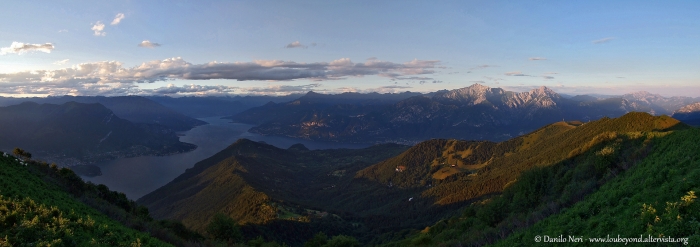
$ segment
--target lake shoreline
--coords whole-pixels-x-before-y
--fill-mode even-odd
[[[255,125],[239,123],[234,123],[229,120],[219,117],[199,118],[209,124],[197,126],[190,130],[178,133],[182,142],[194,144],[198,147],[192,151],[170,155],[162,156],[150,155],[115,159],[94,164],[95,167],[82,167],[78,170],[83,170],[80,175],[84,180],[97,184],[104,184],[111,189],[125,193],[130,199],[136,199],[161,187],[180,175],[200,161],[205,159],[219,152],[238,140],[244,138],[254,141],[261,141],[285,149],[299,142],[311,150],[320,149],[351,148],[355,149],[368,147],[372,144],[322,142],[295,138],[272,136],[263,136],[247,131]]]

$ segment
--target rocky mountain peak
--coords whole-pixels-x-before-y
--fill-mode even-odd
[[[461,102],[465,103],[469,105],[474,105],[479,104],[486,101],[491,97],[495,95],[500,95],[505,92],[500,88],[492,88],[477,83],[472,85],[468,87],[461,88],[448,91],[435,95],[434,99],[447,99]]]
[[[687,113],[696,112],[700,112],[700,102],[695,102],[697,103],[690,104],[683,107],[676,111],[675,113]]]
[[[515,94],[505,102],[508,107],[512,108],[516,108],[524,106],[533,106],[545,108],[555,107],[557,103],[561,98],[561,96],[552,90],[542,85],[540,88],[530,90],[529,92],[523,92]]]
[[[623,98],[641,101],[652,101],[657,100],[664,99],[664,97],[660,95],[656,94],[653,94],[646,91],[640,91],[632,93],[623,95]]]

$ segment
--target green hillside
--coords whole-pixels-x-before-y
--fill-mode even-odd
[[[682,245],[687,242],[692,246],[700,245],[700,204],[696,195],[700,190],[700,129],[691,129],[675,132],[663,137],[654,139],[650,155],[633,168],[608,182],[597,191],[571,207],[541,221],[529,228],[518,232],[505,240],[497,243],[496,246],[531,246],[534,242],[535,236],[555,236],[562,235],[581,236],[585,238],[606,237],[607,235],[634,238],[641,236],[687,238],[673,245]],[[584,242],[578,246],[588,246],[591,242]]]
[[[76,197],[66,192],[71,190],[77,192],[85,189],[81,180],[71,171],[65,168],[59,169],[35,162],[18,161],[13,157],[0,156],[0,237],[0,246],[169,246],[169,244],[153,238],[149,234],[126,227],[121,223],[114,220],[92,207],[86,205],[83,201],[89,201],[100,203],[102,207],[121,217],[129,218],[137,225],[137,220],[103,200],[89,199],[91,193],[79,192],[82,196]],[[91,185],[93,189],[106,193],[110,192],[98,186]],[[55,176],[43,175],[44,171]],[[145,211],[145,217],[149,214]]]
[[[666,116],[656,117],[643,113],[630,113],[622,117],[585,123],[575,121],[554,123],[522,136],[503,142],[444,140],[430,140],[411,147],[393,144],[377,145],[362,149],[309,150],[300,143],[284,150],[264,143],[242,139],[209,158],[199,162],[173,181],[138,200],[141,206],[103,185],[85,183],[71,171],[35,161],[22,161],[10,155],[0,157],[0,244],[73,245],[206,245],[236,244],[249,246],[278,245],[273,240],[295,246],[307,244],[341,242],[374,246],[429,246],[534,245],[535,236],[620,236],[637,237],[641,234],[689,238],[691,243],[698,242],[700,209],[695,201],[700,179],[698,150],[700,131]]]
[[[423,197],[434,199],[437,204],[444,205],[463,202],[494,193],[500,193],[506,185],[517,180],[521,173],[532,168],[547,166],[576,157],[603,142],[616,137],[616,133],[661,131],[675,129],[687,128],[687,126],[667,116],[655,117],[645,113],[630,113],[615,119],[605,118],[590,123],[572,122],[560,122],[545,126],[531,133],[501,143],[448,140],[433,140],[418,144],[405,153],[374,165],[358,172],[357,177],[385,184],[392,184],[406,188],[431,186],[422,193]],[[403,167],[402,171],[396,172],[398,167]]]
[[[302,243],[315,234],[313,225],[321,221],[336,219],[347,208],[352,209],[353,206],[335,199],[346,194],[340,192],[352,181],[355,172],[376,162],[398,154],[406,150],[406,146],[391,144],[378,145],[364,149],[309,150],[300,145],[296,145],[286,150],[266,144],[241,139],[224,150],[200,162],[170,183],[139,199],[138,202],[149,207],[154,217],[161,219],[167,218],[180,220],[187,226],[195,230],[202,232],[217,213],[222,213],[234,219],[240,224],[251,226],[248,230],[249,235],[269,234],[272,239],[282,233],[264,229],[291,224],[305,233],[292,239],[280,238],[276,240]],[[341,233],[339,229],[353,224],[351,221],[336,225],[330,224],[331,231]],[[373,190],[382,186],[374,185]]]
[[[172,182],[139,200],[150,209],[155,217],[182,220],[185,225],[201,233],[217,213],[223,213],[241,224],[245,236],[262,236],[266,239],[299,245],[320,231],[333,235],[344,234],[354,236],[367,245],[389,244],[399,246],[460,241],[481,245],[503,238],[505,232],[523,229],[582,200],[600,187],[636,165],[649,155],[654,141],[676,131],[687,131],[690,127],[666,116],[655,117],[645,113],[630,113],[618,118],[584,123],[576,121],[554,123],[522,136],[500,143],[484,141],[432,140],[410,147],[380,145],[358,150],[322,150],[310,151],[298,146],[285,150],[261,143],[240,140],[221,152],[197,164]],[[421,234],[416,231],[432,225]]]
[[[502,186],[500,192],[475,198],[459,215],[442,220],[403,240],[394,242],[387,246],[423,245],[428,246],[479,246],[493,243],[508,237],[500,246],[528,246],[537,244],[534,236],[546,236],[604,237],[609,236],[638,237],[642,234],[655,236],[691,237],[691,243],[700,232],[697,223],[697,205],[693,203],[692,195],[700,183],[698,166],[700,159],[696,151],[700,145],[700,130],[691,128],[664,117],[648,117],[642,114],[629,114],[621,118],[590,123],[572,129],[582,129],[586,126],[595,126],[599,129],[615,128],[620,131],[607,131],[588,140],[570,139],[565,142],[582,141],[564,159],[558,160],[556,154],[563,155],[567,144],[561,142],[544,154],[554,160],[548,164],[544,162],[524,171],[512,181]],[[502,172],[498,175],[507,177],[510,172]],[[591,242],[584,242],[580,246],[588,246]],[[521,164],[527,164],[527,159],[522,159]],[[553,127],[548,126],[539,131]]]

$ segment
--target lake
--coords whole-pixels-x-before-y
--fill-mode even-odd
[[[198,146],[194,151],[167,156],[144,156],[118,159],[95,164],[101,169],[102,175],[94,177],[82,177],[86,181],[90,181],[96,184],[105,184],[112,190],[123,192],[131,199],[135,200],[173,180],[187,169],[193,167],[195,163],[207,158],[224,149],[239,139],[244,138],[256,141],[262,141],[280,148],[287,148],[296,143],[301,143],[310,149],[361,148],[367,147],[372,144],[339,143],[315,141],[303,139],[273,136],[264,136],[247,132],[254,125],[233,123],[229,120],[218,117],[199,118],[209,124],[196,127],[181,134],[180,141],[194,144]]]

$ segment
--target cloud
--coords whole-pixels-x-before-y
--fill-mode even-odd
[[[471,70],[484,69],[486,68],[499,67],[496,65],[481,65],[468,69]]]
[[[93,27],[90,29],[94,31],[94,35],[97,36],[106,36],[106,32],[103,31],[105,26],[101,21],[97,21],[93,26]]]
[[[545,79],[554,79],[554,77],[550,76],[541,76]]]
[[[139,87],[134,84],[173,80],[199,80],[222,79],[245,81],[251,80],[264,81],[289,81],[299,79],[306,79],[315,81],[328,80],[339,80],[351,77],[360,77],[372,75],[388,74],[397,78],[416,75],[435,73],[435,69],[441,68],[437,60],[414,60],[404,63],[398,63],[376,60],[367,61],[363,63],[353,63],[348,57],[328,62],[306,63],[299,63],[291,61],[271,60],[259,60],[251,62],[239,62],[229,63],[213,62],[201,64],[192,64],[178,57],[162,60],[157,60],[146,62],[134,67],[126,67],[119,61],[108,61],[76,64],[68,68],[53,70],[24,71],[13,73],[0,73],[0,88],[12,91],[24,92],[58,94],[64,93],[90,95],[94,94],[102,95],[107,93],[114,94],[134,94]],[[283,91],[292,89],[280,87],[271,89],[253,89],[252,92]]]
[[[177,86],[173,84],[169,84],[165,87],[163,87],[152,89],[142,89],[139,94],[152,95],[220,95],[233,93],[241,87],[228,86],[220,85],[213,86],[209,85],[197,85],[193,84],[180,86]]]
[[[511,76],[530,76],[522,73],[523,72],[518,71],[514,71],[512,72],[508,72],[504,73],[504,75]]]
[[[500,78],[496,78],[485,76],[483,77],[488,80],[493,81],[497,84],[500,82],[498,81],[504,81],[507,79]]]
[[[308,46],[304,45],[303,45],[298,41],[296,41],[286,45],[285,48],[308,48]]]
[[[360,89],[353,87],[343,87],[330,90],[327,90],[327,92],[332,93],[343,93],[347,92],[366,93],[370,93],[374,92],[379,93],[397,93],[409,91],[410,90],[405,90],[413,87],[409,86],[397,85],[390,85],[388,86],[383,86],[375,88]]]
[[[547,60],[546,58],[540,57],[530,57],[529,59],[530,61],[534,61]]]
[[[116,25],[120,23],[123,18],[124,20],[125,15],[122,13],[118,13],[115,17],[111,23],[111,25]]]
[[[53,44],[49,43],[41,44],[31,44],[18,42],[14,42],[8,47],[0,48],[0,55],[11,54],[16,54],[20,55],[28,52],[37,51],[41,52],[50,53],[54,48]]]
[[[139,47],[152,48],[158,47],[162,45],[158,43],[155,43],[149,41],[149,40],[145,40],[138,44]]]
[[[305,93],[314,89],[322,85],[318,83],[312,83],[314,84],[300,85],[273,85],[265,87],[255,87],[243,88],[243,91],[254,94],[260,94],[281,93],[286,94],[301,93]]]
[[[434,78],[426,77],[413,76],[409,77],[399,77],[398,78],[399,74],[379,74],[379,76],[387,77],[398,76],[394,78],[391,79],[394,80],[431,80]]]
[[[57,31],[60,33],[67,32],[69,31],[66,29],[62,29]]]
[[[53,64],[58,65],[62,65],[66,64],[69,60],[70,59],[63,59],[65,60],[60,60],[53,63]]]
[[[593,44],[601,44],[609,42],[615,39],[614,37],[607,37],[605,38],[604,38],[597,40],[592,41]]]

